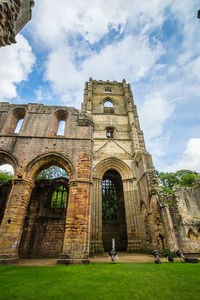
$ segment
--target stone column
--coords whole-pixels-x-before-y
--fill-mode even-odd
[[[102,182],[99,178],[94,178],[93,195],[92,209],[91,218],[92,216],[91,225],[91,252],[94,253],[104,252],[102,240]]]
[[[131,252],[137,250],[141,249],[141,239],[139,231],[140,213],[139,200],[137,191],[134,187],[133,180],[132,180],[126,179],[128,180],[123,180],[123,184],[124,200],[125,206],[126,220],[127,234],[128,242],[127,251]]]
[[[66,218],[66,222],[65,233],[62,252],[59,256],[59,259],[57,260],[57,264],[89,264],[89,254],[90,232],[90,225],[91,203],[91,182],[87,181],[83,181],[79,180],[71,183],[69,193],[69,198],[67,211]]]
[[[10,263],[15,262],[18,258],[18,252],[21,239],[22,231],[23,231],[24,219],[26,214],[27,208],[33,187],[33,185],[31,182],[20,179],[14,179],[12,188],[9,196],[8,201],[0,229],[0,263]]]

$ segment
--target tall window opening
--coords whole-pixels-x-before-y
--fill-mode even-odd
[[[50,116],[49,136],[65,136],[66,128],[68,113],[66,110],[62,109],[55,110],[52,116]]]
[[[104,174],[102,182],[102,228],[103,246],[105,251],[111,250],[111,242],[114,237],[116,244],[116,251],[122,251],[126,250],[127,244],[126,220],[125,215],[125,210],[123,192],[123,188],[121,178],[118,172],[111,169]]]
[[[64,136],[65,130],[66,121],[62,120],[60,122],[59,120],[57,135],[61,135]]]
[[[6,121],[2,130],[3,133],[6,134],[11,134],[16,133],[17,135],[20,131],[22,127],[22,124],[25,118],[26,113],[26,109],[23,107],[18,107],[11,109],[8,115],[8,117]]]
[[[12,181],[14,173],[14,170],[12,166],[8,164],[2,164],[0,167],[0,224],[1,224],[4,214],[7,203],[12,186]],[[1,156],[0,159],[1,161]]]
[[[18,134],[19,133],[23,123],[24,119],[20,119],[17,124],[16,129],[15,127],[14,133]]]

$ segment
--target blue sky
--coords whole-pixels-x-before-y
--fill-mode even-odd
[[[45,104],[73,106],[80,109],[80,105],[83,99],[84,82],[91,77],[97,80],[115,80],[120,81],[124,78],[131,84],[135,103],[137,105],[141,126],[144,132],[147,149],[152,155],[155,166],[158,171],[175,171],[179,169],[189,169],[200,171],[200,21],[197,17],[197,11],[200,7],[200,2],[191,0],[168,0],[164,1],[156,0],[95,0],[91,1],[73,0],[38,0],[33,9],[32,19],[17,36],[17,44],[0,49],[0,101],[8,101],[12,103],[23,103],[36,102]]]

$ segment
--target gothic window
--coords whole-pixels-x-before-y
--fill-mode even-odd
[[[2,133],[5,134],[14,134],[12,133],[18,134],[20,131],[22,127],[22,124],[26,114],[26,110],[22,107],[18,107],[14,108],[10,111],[6,122],[5,123],[3,128],[2,129]]]
[[[104,113],[108,113],[111,114],[109,113],[114,113],[114,106],[112,102],[108,100],[104,102]]]
[[[66,208],[67,204],[67,188],[64,186],[57,186],[52,195],[51,204],[51,208]]]
[[[50,116],[49,135],[52,136],[65,136],[67,120],[68,116],[68,112],[67,111],[62,109],[57,109],[59,110],[54,111],[53,115]]]
[[[110,127],[106,128],[106,134],[107,138],[113,138],[114,130],[114,128],[113,127]]]
[[[113,219],[117,219],[117,198],[116,185],[109,179],[104,179],[102,183],[102,201],[103,209],[102,213],[103,215],[103,219],[111,220]]]
[[[112,92],[111,88],[105,88],[105,92],[107,93],[111,93]]]

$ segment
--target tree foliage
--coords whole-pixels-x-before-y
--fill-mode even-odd
[[[13,175],[6,171],[1,171],[0,174],[0,182],[9,182],[7,181],[12,180],[13,176]]]
[[[44,170],[37,176],[37,180],[42,179],[52,179],[60,177],[64,177],[68,178],[68,176],[67,172],[63,169],[57,166],[52,166]]]
[[[159,182],[161,186],[166,192],[171,193],[172,191],[173,186],[179,185],[185,187],[190,187],[194,186],[195,180],[196,178],[200,176],[200,174],[194,171],[188,170],[180,170],[174,173],[172,172],[169,173],[167,172],[157,172],[158,178],[159,178]]]

